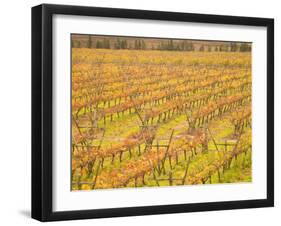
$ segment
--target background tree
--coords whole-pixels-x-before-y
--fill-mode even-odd
[[[226,45],[220,45],[219,50],[221,52],[228,52],[228,46]]]
[[[136,50],[141,49],[141,41],[137,39],[136,41],[135,39],[135,49],[138,49]]]
[[[96,44],[96,48],[103,48],[103,43],[101,41],[97,40]]]
[[[173,40],[169,40],[167,46],[168,51],[169,50],[173,50],[174,49],[174,45]]]
[[[110,49],[110,43],[109,39],[104,39],[103,42],[103,48]]]
[[[144,49],[142,50],[146,49],[146,44],[144,40],[141,40],[141,49]]]
[[[231,42],[230,45],[230,51],[232,52],[236,52],[238,49],[237,43],[233,42]]]
[[[251,45],[246,43],[242,43],[240,47],[240,52],[247,52],[251,51]]]
[[[89,34],[87,44],[87,48],[91,48],[92,47],[92,43],[91,36]]]
[[[127,40],[122,40],[120,43],[120,48],[122,49],[126,49],[127,47]]]
[[[188,50],[190,51],[194,51],[194,47],[193,43],[189,43],[188,46]]]
[[[116,41],[115,45],[115,49],[121,49],[121,40],[118,38]]]

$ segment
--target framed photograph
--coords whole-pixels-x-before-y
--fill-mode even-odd
[[[43,4],[32,8],[32,217],[41,221],[48,221],[157,214],[264,207],[274,206],[274,19],[152,11]]]

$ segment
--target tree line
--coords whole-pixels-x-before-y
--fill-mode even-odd
[[[136,39],[133,41],[129,41],[126,39],[116,38],[118,39],[113,41],[105,38],[102,40],[96,40],[94,43],[89,35],[88,40],[71,40],[71,44],[72,48],[86,48],[109,49],[124,49],[147,50],[157,50],[180,51],[190,51],[213,52],[247,52],[251,51],[251,45],[247,43],[240,43],[232,42],[229,44],[210,45],[208,44],[195,44],[189,41],[185,40],[181,41],[167,40],[158,42],[158,44],[153,44],[149,45],[142,39]]]

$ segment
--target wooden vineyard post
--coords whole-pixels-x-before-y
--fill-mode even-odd
[[[173,184],[172,171],[170,171],[169,174],[169,185],[172,186]]]
[[[161,173],[163,169],[164,173],[165,171],[165,162],[168,155],[168,153],[170,146],[173,136],[174,132],[174,129],[173,129],[169,139],[169,142],[165,153],[164,157],[162,161],[162,168],[160,171]]]
[[[187,162],[185,171],[184,176],[182,180],[182,185],[184,185],[188,174],[189,165],[190,163],[190,158]]]
[[[94,182],[92,186],[92,189],[94,189],[96,185],[97,180],[100,169],[101,163],[101,162],[100,160],[96,171],[95,179],[94,177]]]
[[[209,128],[207,126],[207,130],[208,130],[212,140],[214,144],[217,151],[219,151],[217,144]]]

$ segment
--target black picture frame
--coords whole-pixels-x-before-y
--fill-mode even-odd
[[[43,221],[71,220],[75,219],[98,218],[116,217],[142,215],[203,211],[237,209],[264,207],[269,207],[274,206],[274,20],[266,18],[240,17],[234,16],[211,15],[169,12],[136,10],[126,9],[73,6],[43,4],[32,8],[32,218]],[[55,14],[121,18],[189,22],[252,26],[267,27],[267,146],[267,198],[254,200],[217,202],[186,204],[172,204],[168,205],[102,209],[65,211],[61,212],[54,212],[52,209],[52,148],[52,86],[52,19]]]

